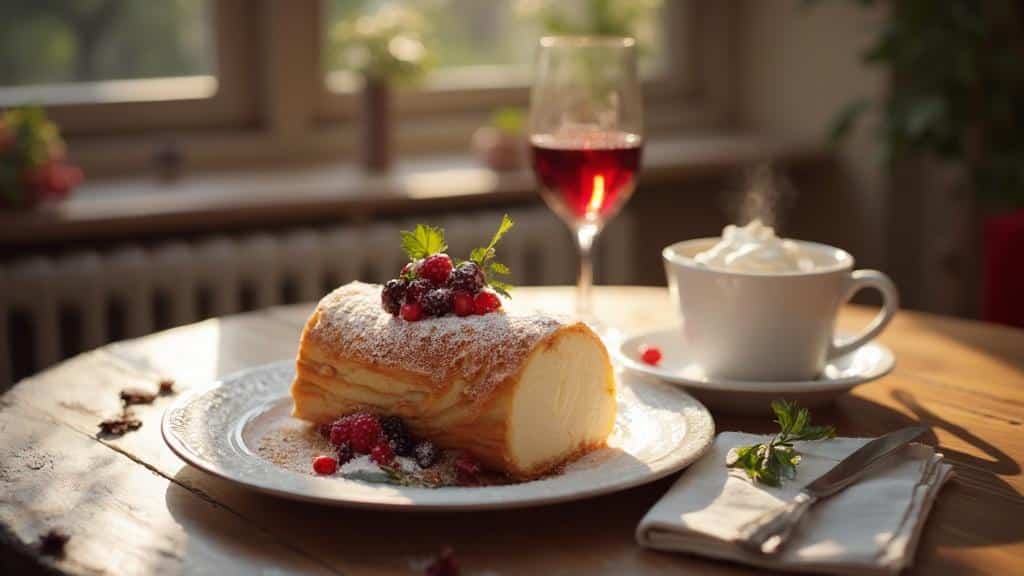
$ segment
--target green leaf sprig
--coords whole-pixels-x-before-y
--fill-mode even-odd
[[[488,286],[501,295],[510,298],[511,284],[495,278],[497,276],[507,276],[511,274],[509,267],[495,259],[497,245],[504,235],[514,227],[515,223],[506,213],[487,247],[477,248],[471,251],[469,261],[473,262],[485,272]],[[445,233],[442,228],[419,224],[411,231],[401,231],[401,245],[411,261],[416,261],[447,250],[448,246],[445,240]],[[413,273],[406,279],[411,281]]]
[[[505,234],[514,227],[514,221],[505,213],[497,230],[486,247],[477,248],[471,251],[469,260],[477,264],[488,276],[487,284],[496,292],[508,298],[510,297],[509,290],[513,287],[508,283],[494,278],[494,276],[508,276],[511,272],[508,266],[495,260],[496,246]]]
[[[771,403],[771,408],[776,417],[775,421],[780,427],[780,431],[767,442],[734,448],[729,452],[726,463],[729,468],[741,468],[752,481],[771,486],[780,486],[783,479],[793,479],[796,475],[796,468],[802,458],[793,446],[794,442],[828,439],[835,437],[835,429],[831,426],[812,426],[809,410],[783,400],[776,400]]]

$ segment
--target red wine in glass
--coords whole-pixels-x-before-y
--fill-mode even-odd
[[[599,226],[618,211],[634,190],[636,173],[640,167],[642,139],[639,135],[616,131],[602,131],[579,134],[559,135],[538,134],[531,138],[534,171],[540,183],[542,195],[551,208],[571,225],[595,224]]]

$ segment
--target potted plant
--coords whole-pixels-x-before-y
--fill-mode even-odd
[[[20,210],[31,209],[48,202],[55,202],[63,199],[82,181],[82,173],[79,168],[65,162],[65,147],[56,124],[48,120],[43,110],[34,106],[9,110],[0,114],[0,210]]]
[[[883,147],[889,161],[911,157],[936,159],[944,167],[953,166],[962,172],[983,214],[981,221],[984,273],[982,312],[984,319],[1024,326],[1024,168],[1024,4],[1016,0],[899,0],[884,3],[888,11],[884,26],[862,58],[866,64],[887,67],[891,78],[890,92],[882,102],[854,101],[836,117],[832,137],[841,139],[859,117],[872,108],[879,108]],[[861,6],[881,4],[874,0],[855,0]]]
[[[390,4],[371,14],[362,15],[339,22],[330,32],[332,58],[343,67],[359,74],[363,79],[361,120],[362,126],[362,156],[365,168],[373,172],[387,171],[392,164],[393,134],[392,85],[398,82],[412,82],[421,78],[428,66],[429,59],[423,40],[425,22],[421,14],[411,8]]]
[[[472,147],[477,156],[483,164],[496,171],[512,171],[521,169],[524,165],[526,142],[524,130],[524,111],[514,108],[503,108],[498,110],[492,115],[490,123],[479,128],[474,133],[472,139]]]

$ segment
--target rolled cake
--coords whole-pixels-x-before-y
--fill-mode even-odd
[[[380,287],[356,282],[340,287],[323,298],[303,328],[297,360],[297,374],[291,388],[295,416],[315,423],[328,423],[340,415],[362,410],[402,417],[415,435],[447,448],[464,449],[491,468],[518,478],[537,477],[604,444],[614,425],[616,408],[614,375],[607,352],[599,338],[585,324],[565,322],[544,314],[494,313],[464,317],[449,316],[410,323],[387,314],[380,306]]]

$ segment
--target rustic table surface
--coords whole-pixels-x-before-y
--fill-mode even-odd
[[[250,366],[294,357],[299,332],[312,305],[297,305],[208,321],[109,346],[69,360],[19,384],[0,399],[0,570],[14,575],[37,569],[73,574],[419,573],[442,546],[452,545],[465,574],[746,574],[744,566],[641,549],[632,536],[640,517],[665,492],[675,477],[613,495],[548,507],[510,511],[450,513],[413,513],[358,511],[299,503],[251,492],[189,467],[169,451],[160,437],[160,415],[173,399],[161,396],[153,404],[133,407],[143,427],[118,438],[97,438],[97,424],[120,411],[119,391],[129,386],[155,389],[160,378],[174,378],[178,391]],[[932,509],[912,572],[923,574],[1024,574],[1024,476],[1024,331],[903,311],[881,339],[898,357],[894,373],[842,397],[833,407],[816,410],[815,417],[836,424],[841,435],[877,435],[916,421],[931,428],[927,442],[937,444],[957,472]],[[666,290],[654,288],[600,288],[596,294],[598,312],[610,323],[629,331],[669,325],[673,315]],[[571,293],[567,288],[518,289],[516,301],[564,310],[570,307]],[[771,431],[770,418],[715,415],[718,430]],[[71,536],[60,558],[39,552],[38,537],[56,526]],[[873,311],[850,306],[840,320],[850,328],[867,321]]]

